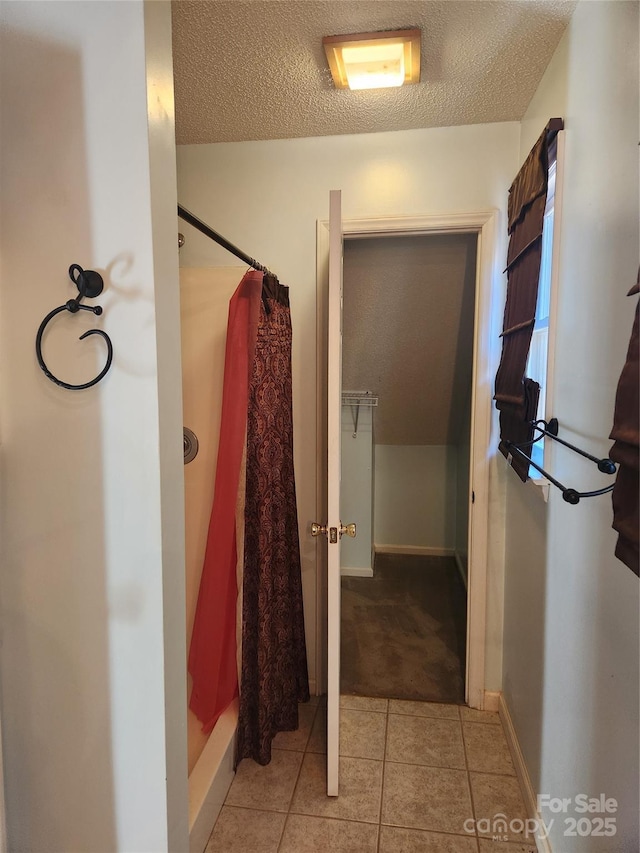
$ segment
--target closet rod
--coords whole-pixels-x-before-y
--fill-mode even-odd
[[[265,273],[271,273],[268,269],[234,245],[185,208],[178,203],[177,211],[178,216],[187,222],[228,251],[245,262],[248,266]]]

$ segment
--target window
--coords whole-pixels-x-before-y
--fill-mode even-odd
[[[550,168],[557,160],[555,144],[557,135],[563,128],[563,119],[552,117],[528,155],[509,189],[508,212],[507,288],[503,323],[501,360],[496,374],[494,399],[500,414],[500,451],[523,482],[528,479],[532,444],[538,434],[533,426],[539,414],[540,387],[534,375],[546,381],[549,334],[549,318],[551,314],[551,256],[554,216],[548,208]],[[530,358],[532,336],[535,328],[539,329],[534,355]],[[547,243],[546,264],[542,264],[543,241],[546,232]],[[540,286],[547,292],[537,301]],[[553,210],[555,214],[555,185],[553,191]]]
[[[557,167],[557,135],[549,147],[548,158],[548,182],[547,197],[543,221],[542,247],[535,320],[526,369],[526,375],[540,384],[540,392],[536,416],[537,420],[546,419],[546,408],[548,369],[549,335],[549,320],[551,307],[552,257],[554,232],[555,195]],[[536,464],[543,465],[544,437],[533,445],[531,458]]]

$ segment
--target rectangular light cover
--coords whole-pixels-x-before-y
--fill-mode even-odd
[[[349,88],[353,90],[378,88],[399,86],[403,85],[405,76],[404,61],[404,47],[402,42],[389,42],[377,45],[370,45],[366,44],[354,47],[345,47],[342,51],[342,57]]]
[[[396,87],[409,83],[419,82],[420,74],[420,49],[421,33],[419,29],[323,37],[323,44],[336,88],[365,89]]]

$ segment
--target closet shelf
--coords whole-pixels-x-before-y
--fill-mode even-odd
[[[378,407],[378,396],[368,391],[342,391],[342,406],[355,406]]]

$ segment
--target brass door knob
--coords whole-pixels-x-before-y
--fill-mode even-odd
[[[322,525],[315,522],[311,523],[311,536],[316,537],[322,534],[327,534],[327,529],[326,525]]]
[[[356,537],[356,523],[352,523],[345,526],[341,524],[340,529],[340,535],[346,534],[348,536],[352,538]]]

